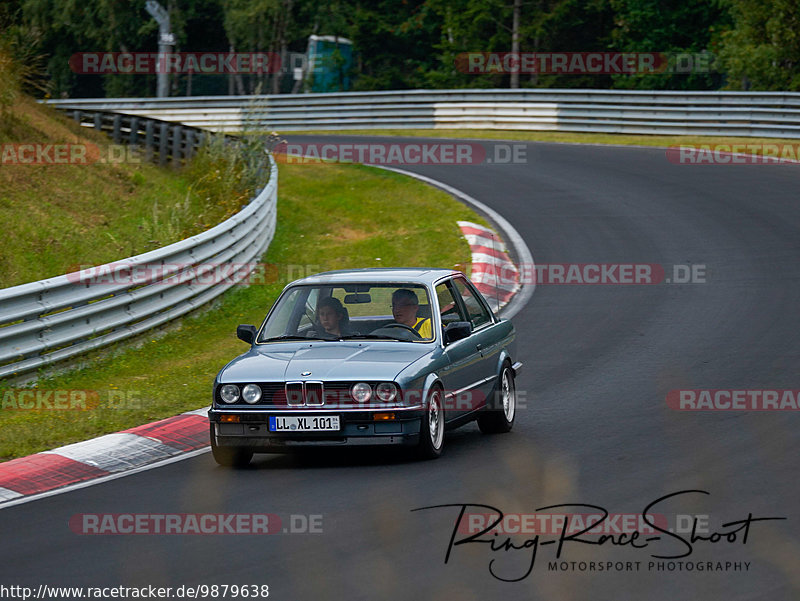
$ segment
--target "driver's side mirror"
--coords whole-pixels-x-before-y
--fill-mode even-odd
[[[467,337],[471,334],[472,328],[471,323],[466,321],[457,321],[448,324],[445,328],[444,333],[444,339],[445,345]]]
[[[256,337],[257,331],[256,327],[254,325],[244,324],[239,324],[237,328],[236,334],[239,339],[250,344],[254,342]]]

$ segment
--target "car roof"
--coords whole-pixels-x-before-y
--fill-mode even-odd
[[[337,270],[319,273],[291,282],[288,286],[304,284],[332,284],[356,282],[377,283],[410,282],[429,285],[448,275],[462,274],[456,270],[437,268],[365,268],[363,269]]]

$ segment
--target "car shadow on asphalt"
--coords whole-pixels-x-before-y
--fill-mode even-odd
[[[300,448],[288,454],[256,454],[246,470],[312,469],[327,468],[358,467],[425,463],[429,461],[416,459],[414,447],[322,447]],[[437,461],[446,461],[449,456],[458,456],[480,441],[483,436],[476,427],[465,426],[457,430],[447,432],[444,453]]]

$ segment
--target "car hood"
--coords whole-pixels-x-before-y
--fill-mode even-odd
[[[432,352],[431,346],[402,343],[382,343],[374,344],[331,342],[296,345],[288,343],[281,343],[258,348],[232,361],[219,375],[220,382],[236,382],[251,381],[260,382],[302,379],[323,380],[392,380],[411,363]]]

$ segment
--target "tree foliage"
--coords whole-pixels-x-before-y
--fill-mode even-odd
[[[720,34],[720,62],[727,75],[727,89],[775,90],[800,91],[800,0],[730,0],[729,8],[735,26]]]
[[[305,53],[310,34],[338,36],[352,40],[355,58],[349,78],[357,90],[424,88],[561,87],[670,89],[800,89],[800,0],[710,0],[688,3],[677,0],[325,0],[159,0],[169,12],[177,52],[271,52],[279,55],[285,68],[291,53]],[[145,0],[6,0],[0,9],[0,40],[26,63],[35,63],[34,56],[45,56],[42,71],[54,96],[154,96],[156,75],[80,75],[69,69],[69,57],[78,52],[155,52],[158,47],[158,26],[145,10]],[[521,52],[661,52],[673,55],[716,57],[708,61],[711,70],[622,75],[522,73],[514,79],[507,73],[468,74],[457,68],[460,52],[510,52],[515,38]],[[171,75],[170,94],[281,93],[301,91],[290,67],[275,73],[228,75]]]

